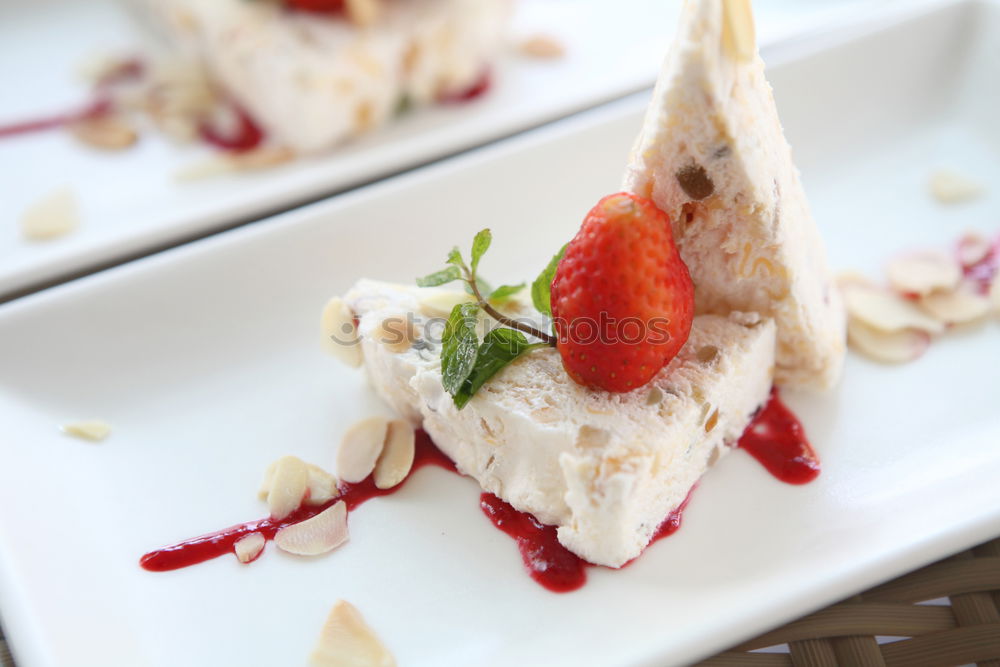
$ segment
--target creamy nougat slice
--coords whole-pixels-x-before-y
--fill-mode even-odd
[[[754,40],[753,23],[748,0],[687,1],[675,40],[666,58],[624,179],[624,189],[651,198],[673,221],[674,238],[695,284],[697,313],[759,312],[777,323],[776,382],[825,389],[838,380],[846,348],[845,313],[826,261],[824,249],[778,117],[775,102]]]
[[[746,314],[696,316],[689,340],[681,352],[651,383],[630,393],[618,394],[584,388],[568,378],[556,349],[532,351],[498,373],[459,411],[441,384],[439,336],[451,304],[465,296],[440,289],[425,289],[361,280],[343,299],[358,321],[365,368],[376,391],[398,411],[426,429],[438,446],[485,489],[548,524],[557,525],[559,542],[590,562],[617,568],[639,554],[667,514],[681,503],[702,474],[737,442],[756,410],[767,400],[774,373],[775,327],[773,321]],[[413,316],[415,346],[386,345],[384,322],[402,320]],[[532,316],[531,308],[521,303],[512,314]]]
[[[400,2],[377,2],[379,11],[370,25],[358,26],[338,15],[289,11],[282,3],[242,0],[128,0],[176,49],[203,62],[214,78],[249,112],[276,142],[303,153],[322,150],[385,122],[395,114],[402,103],[425,104],[472,86],[485,72],[503,46],[511,7],[509,0],[408,0]]]

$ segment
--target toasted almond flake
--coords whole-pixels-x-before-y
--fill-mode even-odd
[[[309,475],[307,504],[314,505],[321,505],[339,496],[339,491],[336,477],[319,467],[313,464],[307,464]]]
[[[444,290],[435,290],[420,298],[420,308],[422,313],[429,317],[448,317],[455,306],[461,303],[472,301],[473,297],[463,292]]]
[[[518,50],[521,54],[532,58],[541,59],[557,59],[565,56],[566,50],[562,42],[550,35],[538,34],[525,38],[518,43]]]
[[[925,295],[937,290],[951,290],[957,286],[961,278],[961,268],[956,260],[948,254],[940,251],[929,250],[903,255],[896,258],[887,265],[886,271],[891,286],[900,292],[908,294]]]
[[[395,667],[396,663],[395,659],[364,620],[359,611],[351,604],[343,600],[338,600],[331,610],[323,627],[318,641],[309,659],[309,667]]]
[[[368,27],[376,23],[380,15],[381,9],[378,0],[346,0],[346,9],[349,19],[356,25],[363,27]]]
[[[112,429],[111,425],[102,420],[96,419],[91,419],[64,424],[60,427],[63,432],[68,435],[95,442],[103,441],[110,434]]]
[[[747,62],[753,59],[756,49],[755,28],[750,0],[723,0],[723,44],[730,56],[739,61]]]
[[[78,203],[74,191],[68,187],[63,187],[49,194],[28,207],[21,216],[20,223],[23,236],[31,240],[51,240],[65,235],[75,230],[79,223]]]
[[[374,470],[374,479],[376,487],[380,489],[387,489],[396,486],[406,478],[412,468],[415,452],[415,432],[411,423],[406,420],[393,420],[388,424],[385,442],[382,452],[378,458]]]
[[[956,248],[956,253],[959,263],[964,267],[968,268],[984,260],[989,254],[992,248],[991,242],[979,233],[975,232],[968,232],[959,239]]]
[[[295,456],[285,456],[274,463],[270,478],[267,499],[271,517],[275,519],[281,519],[285,518],[301,506],[309,485],[309,471],[306,463]]]
[[[990,300],[986,297],[976,293],[968,286],[963,285],[957,289],[950,291],[933,292],[921,298],[920,305],[924,310],[937,319],[948,324],[960,324],[974,321],[986,316],[990,309]]]
[[[240,562],[246,564],[255,560],[262,554],[266,541],[264,535],[258,532],[254,532],[242,537],[234,543],[234,552]]]
[[[943,332],[944,325],[939,321],[929,316],[913,303],[891,292],[857,284],[843,286],[844,299],[848,314],[865,324],[880,331],[890,332],[908,329],[918,329],[934,334]]]
[[[383,319],[379,324],[373,336],[382,344],[394,353],[403,353],[410,349],[417,337],[415,326],[409,314],[398,314]]]
[[[377,460],[383,449],[388,429],[388,420],[380,416],[375,416],[360,421],[353,425],[344,435],[337,456],[337,468],[340,478],[349,483],[355,483],[363,481],[374,469]]]
[[[352,367],[359,367],[362,362],[362,351],[353,314],[340,297],[333,297],[324,306],[321,316],[322,343],[325,350],[336,358]]]
[[[138,134],[126,118],[120,115],[107,115],[84,119],[73,123],[70,127],[70,131],[75,138],[88,146],[104,150],[122,150],[130,147],[138,141]]]
[[[853,348],[874,360],[885,363],[905,363],[919,358],[930,345],[930,334],[917,329],[905,329],[887,332],[870,327],[854,318],[850,318],[848,324],[848,341]]]
[[[283,551],[297,555],[314,556],[329,552],[348,540],[347,514],[346,505],[342,500],[311,518],[280,529],[275,535],[275,543]]]
[[[955,171],[947,169],[939,169],[931,174],[928,185],[929,192],[939,201],[943,203],[959,203],[973,199],[983,194],[983,187],[978,183]]]

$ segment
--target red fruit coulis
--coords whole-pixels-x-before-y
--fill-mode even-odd
[[[964,278],[974,284],[982,294],[988,293],[994,280],[1000,272],[1000,236],[998,236],[992,244],[989,252],[980,260],[970,265],[963,266]]]
[[[235,127],[228,133],[221,131],[209,122],[202,123],[199,128],[199,134],[204,142],[226,152],[237,153],[249,151],[259,146],[265,137],[264,132],[244,109],[234,104],[231,107],[236,119]]]
[[[790,484],[805,484],[816,478],[820,471],[819,459],[806,438],[802,425],[794,414],[781,402],[776,388],[772,390],[768,401],[760,410],[739,440],[738,446],[745,450],[761,463],[775,478]]]
[[[492,86],[493,77],[491,69],[485,67],[479,78],[475,81],[466,89],[450,93],[446,93],[439,98],[439,102],[446,104],[455,104],[467,102],[474,100],[486,94]]]
[[[483,493],[480,498],[481,509],[494,525],[516,541],[525,567],[532,579],[550,591],[561,593],[573,591],[584,585],[591,564],[571,552],[558,542],[555,526],[542,524],[530,514],[519,511],[493,494]],[[341,485],[341,496],[323,505],[303,507],[281,521],[267,518],[240,524],[146,553],[140,560],[141,567],[151,571],[175,570],[233,553],[236,541],[249,533],[260,532],[269,541],[283,527],[308,519],[339,501],[344,501],[349,512],[371,498],[391,494],[402,488],[406,481],[390,489],[378,489],[370,477],[361,483]],[[739,445],[755,457],[779,480],[794,484],[802,484],[815,478],[819,472],[819,463],[804,434],[801,424],[781,402],[773,390],[768,403],[760,410],[740,440]],[[425,431],[417,431],[413,471],[431,464],[457,473],[454,463],[435,446]],[[653,536],[652,542],[673,534],[681,527],[683,513],[691,495],[664,519]]]

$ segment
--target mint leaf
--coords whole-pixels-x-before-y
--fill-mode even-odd
[[[485,229],[477,233],[473,241],[471,252],[471,269],[474,274],[477,271],[478,265],[481,258],[489,248],[492,240],[491,230]]]
[[[446,262],[462,270],[467,272],[468,268],[465,263],[457,246],[449,252]]]
[[[560,250],[550,261],[546,268],[540,274],[532,284],[531,291],[533,304],[536,310],[543,314],[551,317],[552,313],[551,308],[551,296],[550,294],[551,284],[560,261],[564,256],[568,243],[560,249]]]
[[[451,266],[447,268],[428,275],[424,277],[416,279],[416,284],[421,287],[430,287],[442,285],[462,278],[461,270],[455,266]]]
[[[483,278],[477,276],[476,283],[478,289],[481,295],[489,295],[493,290],[489,282]],[[464,286],[467,293],[471,295],[475,295],[468,281],[467,280]]]
[[[474,367],[458,392],[453,394],[455,406],[461,410],[483,385],[504,367],[526,352],[537,347],[548,347],[544,344],[530,344],[521,332],[507,328],[498,328],[490,331],[485,337],[483,342],[479,347]]]
[[[479,306],[475,303],[460,303],[453,308],[444,329],[442,340],[441,360],[442,368],[442,383],[445,390],[453,396],[457,394],[473,370],[477,360],[479,342],[476,330]]]
[[[525,288],[525,283],[521,283],[516,285],[503,285],[490,292],[487,298],[487,300],[495,304],[500,304],[510,300],[511,297]]]

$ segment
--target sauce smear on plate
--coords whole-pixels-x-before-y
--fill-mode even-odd
[[[515,539],[525,567],[532,579],[550,591],[561,593],[573,591],[584,585],[587,578],[586,569],[592,565],[567,549],[557,539],[556,527],[543,524],[530,514],[519,511],[493,494],[483,493],[480,498],[481,509],[495,527]],[[149,571],[169,571],[193,565],[234,552],[234,544],[247,534],[258,532],[270,541],[281,528],[311,518],[337,502],[344,501],[349,512],[371,498],[392,494],[401,488],[407,480],[390,489],[378,489],[371,476],[360,483],[340,485],[341,495],[325,504],[316,506],[303,506],[281,521],[265,518],[237,525],[156,550],[141,556],[140,565]],[[760,410],[739,441],[739,445],[760,461],[779,480],[794,484],[804,484],[819,474],[819,463],[805,436],[800,422],[781,402],[773,390],[767,404]],[[424,430],[417,430],[413,471],[430,464],[457,473],[454,463],[436,447]],[[651,543],[675,533],[681,526],[683,513],[691,495],[666,517],[654,533]]]

